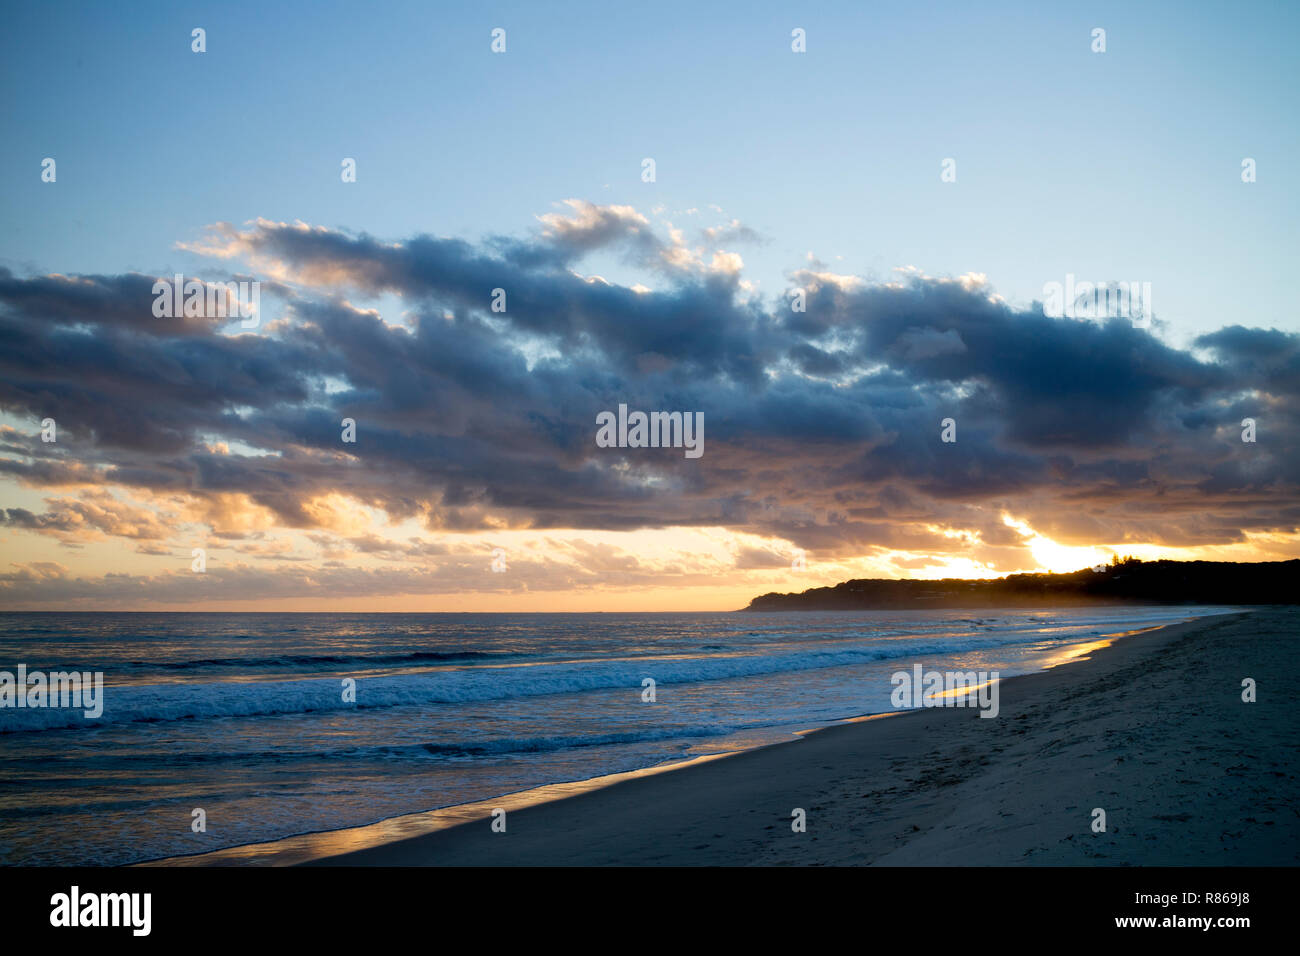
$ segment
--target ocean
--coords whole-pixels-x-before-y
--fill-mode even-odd
[[[103,712],[96,720],[73,708],[0,708],[0,864],[125,864],[373,823],[390,817],[478,801],[529,789],[792,739],[792,734],[852,717],[890,711],[891,674],[920,663],[928,669],[997,671],[1005,678],[1066,662],[1108,636],[1227,610],[1223,608],[1107,607],[1050,610],[749,613],[525,614],[0,613],[0,672],[102,671]],[[205,832],[191,828],[196,808],[205,816]],[[355,682],[355,701],[344,694],[347,679]],[[653,703],[643,681],[654,680]]]

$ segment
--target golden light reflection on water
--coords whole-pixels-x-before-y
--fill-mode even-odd
[[[1075,644],[1061,648],[1040,664],[1043,669],[1049,669],[1067,663],[1084,660],[1093,653],[1110,646],[1119,639],[1157,630],[1173,625],[1179,622],[1168,622],[1168,623],[1105,635],[1095,641]]]
[[[869,714],[846,718],[836,722],[832,726],[843,724],[857,723],[881,720],[899,715],[900,711],[893,711],[874,714]],[[812,733],[825,728],[823,727],[818,727],[796,732],[801,735]]]
[[[945,698],[963,698],[969,696],[977,696],[979,690],[997,683],[997,679],[991,679],[978,683],[964,684],[939,692],[927,695],[926,700],[933,700]]]
[[[1114,638],[1109,638],[1086,643],[1081,643],[1062,648],[1041,664],[1044,669],[1050,669],[1065,663],[1086,659],[1089,655],[1114,643]]]

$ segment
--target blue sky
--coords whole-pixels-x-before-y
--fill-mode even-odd
[[[810,250],[837,271],[879,278],[906,264],[935,276],[979,272],[1012,303],[1026,303],[1063,276],[1152,281],[1155,308],[1176,340],[1232,322],[1296,329],[1290,277],[1295,251],[1298,60],[1292,46],[1300,16],[1296,4],[1095,4],[1064,10],[1029,4],[676,4],[612,8],[598,4],[291,4],[11,5],[0,46],[7,89],[0,262],[17,271],[164,273],[198,264],[172,247],[214,221],[300,220],[396,240],[420,233],[468,238],[530,232],[557,201],[570,198],[664,209],[675,225],[716,224],[711,204],[762,234],[768,242],[739,250],[760,293],[776,295]],[[40,159],[59,161],[57,190],[39,182]],[[789,33],[796,25],[808,31],[808,53],[791,54]],[[358,159],[358,183],[338,181],[344,156]],[[489,52],[490,29],[507,29],[507,54]],[[207,29],[208,53],[191,53],[189,30]],[[1240,161],[1256,158],[1260,181],[1241,184]],[[959,181],[940,183],[939,163],[955,157]],[[640,182],[640,160],[656,158],[657,183]],[[1092,53],[1090,32],[1107,29],[1107,53]]]

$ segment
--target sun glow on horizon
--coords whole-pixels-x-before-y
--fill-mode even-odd
[[[1033,529],[1029,524],[1005,513],[1001,516],[1003,523],[1020,533],[1025,539],[1025,544],[1042,570],[1058,573],[1066,573],[1103,563],[1108,563],[1111,557],[1110,551],[1097,547],[1077,547],[1060,544]]]
[[[817,547],[818,535],[772,535],[723,524],[610,530],[500,527],[458,531],[432,525],[438,514],[426,513],[399,519],[344,492],[314,496],[304,503],[307,527],[278,525],[266,507],[236,493],[202,499],[89,486],[56,495],[8,482],[8,504],[62,518],[37,528],[0,528],[0,569],[32,595],[3,602],[6,610],[42,610],[56,605],[76,610],[409,611],[521,612],[720,611],[739,609],[763,593],[795,593],[857,579],[987,579],[1022,573],[1070,573],[1128,555],[1144,560],[1265,561],[1300,557],[1300,535],[1246,532],[1242,539],[1197,547],[1130,542],[1073,545],[1061,543],[1032,527],[1036,518],[999,513],[1000,521],[1016,535],[984,535],[978,522],[965,526],[919,522],[893,542],[862,543],[856,548]],[[191,548],[206,548],[207,573],[196,577],[191,570]]]

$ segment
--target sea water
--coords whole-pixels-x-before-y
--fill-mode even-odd
[[[1003,678],[1061,663],[1105,636],[1227,610],[1222,608],[1107,607],[1039,610],[608,614],[376,614],[0,613],[0,670],[103,672],[102,713],[95,720],[69,707],[0,708],[0,864],[122,864],[371,823],[393,816],[487,799],[508,793],[790,739],[794,732],[865,714],[890,712],[891,674],[918,664],[935,669],[998,671]]]

